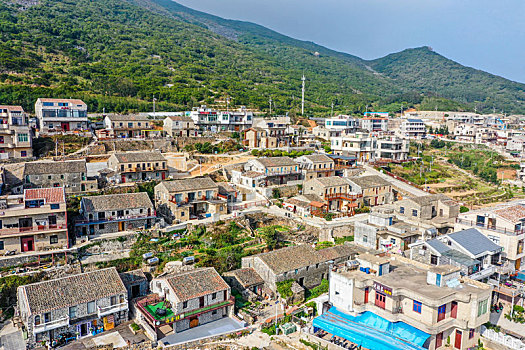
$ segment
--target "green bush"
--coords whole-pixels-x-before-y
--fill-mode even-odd
[[[294,281],[293,279],[289,279],[281,282],[277,282],[277,291],[281,297],[285,299],[292,296],[293,294],[291,288],[292,285]]]
[[[460,213],[465,213],[470,211],[470,209],[468,207],[462,206],[460,208]]]

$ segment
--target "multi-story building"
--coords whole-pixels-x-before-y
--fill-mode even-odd
[[[254,118],[252,127],[243,131],[243,145],[244,145],[250,148],[276,148],[289,146],[293,135],[289,135],[289,127],[291,123],[289,117],[274,117],[270,118]]]
[[[296,161],[299,165],[303,173],[303,180],[309,180],[315,178],[335,176],[335,162],[329,157],[323,154],[312,154],[299,157]]]
[[[164,119],[163,125],[163,129],[166,135],[173,137],[197,137],[198,131],[194,123],[193,119],[187,116],[169,116]]]
[[[147,132],[153,129],[153,125],[147,116],[139,115],[107,115],[104,120],[105,129],[109,132],[109,136],[113,138],[142,138],[149,137]]]
[[[151,281],[150,288],[153,294],[137,301],[138,317],[141,323],[146,323],[157,335],[162,332],[160,328],[168,326],[171,332],[177,333],[228,317],[233,316],[234,306],[234,298],[231,294],[231,289],[214,268],[208,267],[163,276],[155,278]],[[162,313],[156,312],[160,308],[164,309]]]
[[[424,122],[420,119],[405,119],[401,124],[399,128],[399,133],[401,137],[408,138],[420,139],[426,135],[426,128]]]
[[[303,244],[304,245],[292,246],[268,252],[242,258],[242,268],[253,268],[258,275],[265,281],[265,287],[274,293],[277,293],[277,283],[292,279],[302,288],[312,288],[322,283],[323,279],[328,279],[329,266],[332,264],[338,264],[353,259],[357,251],[354,246],[346,244],[318,250],[314,249],[311,245]]]
[[[475,228],[468,229],[445,235],[442,235],[430,240],[417,242],[410,245],[410,258],[423,263],[431,265],[453,265],[461,268],[461,274],[475,280],[487,279],[492,275],[496,273],[500,260],[501,253],[503,248],[490,240]]]
[[[164,217],[169,221],[186,221],[203,217],[207,217],[216,214],[227,214],[227,200],[219,197],[219,186],[212,180],[208,177],[167,181],[163,181],[155,186],[155,203],[160,215]]]
[[[352,177],[347,179],[350,185],[350,191],[361,195],[363,199],[363,206],[374,206],[392,203],[393,199],[392,183],[377,175],[371,175],[369,176]]]
[[[476,140],[478,127],[474,125],[470,124],[461,124],[456,127],[455,127],[453,132],[455,139],[461,141],[471,143],[477,143]]]
[[[351,216],[355,214],[355,209],[359,206],[358,201],[361,196],[356,193],[351,191],[351,185],[347,178],[332,176],[331,177],[315,178],[304,182],[303,191],[305,195],[313,194],[321,198],[323,206],[320,208],[314,209],[311,211],[313,215],[319,216],[323,216],[329,212]]]
[[[359,127],[359,120],[353,117],[345,115],[339,115],[332,118],[327,118],[325,121],[325,128],[328,130],[337,132],[339,134],[336,136],[340,136],[344,134],[356,132]]]
[[[329,301],[332,307],[313,321],[314,332],[321,330],[329,334],[325,337],[335,336],[343,338],[368,349],[390,348],[395,349],[427,349],[431,350],[452,347],[456,349],[468,349],[477,346],[480,335],[481,326],[489,320],[492,291],[491,286],[461,276],[459,268],[448,265],[431,266],[413,261],[397,255],[387,258],[366,253],[358,256],[355,263],[335,266],[330,272]]]
[[[169,172],[166,159],[162,156],[161,152],[141,151],[136,152],[129,152],[115,153],[110,156],[108,160],[108,168],[114,172],[114,176],[110,179],[117,183],[121,183],[141,181],[160,180],[166,179]]]
[[[147,193],[142,192],[130,193],[83,197],[80,203],[80,212],[81,218],[75,222],[75,226],[78,236],[95,235],[125,231],[130,231],[140,229],[147,229],[151,228],[155,220],[156,215],[151,201]]]
[[[92,192],[98,190],[98,184],[96,178],[87,176],[87,168],[85,160],[76,160],[72,161],[47,161],[29,162],[24,164],[24,188],[31,188],[54,187],[63,187],[67,194],[72,194],[84,192]]]
[[[340,137],[335,137],[331,138],[331,148],[334,154],[355,157],[360,162],[364,162],[373,161],[374,159],[377,147],[377,139],[368,133],[357,132],[357,133]]]
[[[0,105],[0,160],[16,158],[21,158],[32,157],[32,140],[30,128],[28,124],[28,117],[21,106],[10,106]]]
[[[424,237],[432,236],[432,233],[436,231],[432,226],[424,224],[415,223],[411,223],[398,219],[394,213],[385,213],[371,212],[366,220],[354,222],[354,240],[355,244],[371,249],[376,249],[381,251],[402,252],[409,249],[409,245]]]
[[[281,185],[286,184],[291,181],[300,181],[302,174],[299,168],[299,164],[289,157],[263,157],[249,160],[244,166],[245,173],[251,173],[260,174],[258,182],[253,184],[253,187],[264,186]]]
[[[64,133],[68,133],[76,131],[84,131],[88,129],[87,106],[82,100],[74,99],[62,99],[40,98],[35,102],[35,111],[39,126],[39,133],[44,134],[51,134],[59,132]]]
[[[378,161],[384,159],[391,161],[403,161],[408,160],[409,150],[409,141],[407,140],[392,136],[385,137],[377,139],[377,147],[375,157]]]
[[[379,117],[375,116],[377,117],[365,117],[361,119],[360,120],[360,127],[370,132],[377,133],[384,132],[388,131],[389,122],[388,117]]]
[[[55,346],[53,340],[57,340],[63,335],[69,337],[73,334],[78,338],[97,334],[105,330],[109,330],[128,320],[128,293],[115,267],[110,267],[81,274],[20,286],[17,290],[17,305],[16,312],[22,321],[27,331],[27,344],[31,349],[45,341],[49,346]]]
[[[211,109],[204,106],[199,107],[201,108],[195,108],[190,112],[184,114],[192,118],[197,128],[201,131],[209,131],[213,132],[224,131],[242,131],[251,127],[253,123],[253,113],[247,110],[243,107],[237,111],[220,111]]]
[[[458,215],[454,229],[457,231],[474,227],[496,244],[503,247],[502,260],[507,262],[516,270],[520,270],[525,254],[524,248],[525,230],[525,207],[518,204],[509,204],[499,206],[471,211],[464,213]]]
[[[3,213],[0,219],[0,252],[13,251],[18,252],[41,251],[68,248],[68,238],[65,194],[63,187],[56,188],[26,189],[23,195],[15,195],[0,197],[0,209]]]

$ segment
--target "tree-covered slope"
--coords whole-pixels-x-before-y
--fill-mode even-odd
[[[500,93],[495,95],[494,102],[503,101],[517,111],[523,106],[514,101],[510,84],[517,90],[523,85],[503,80],[493,81],[485,96],[469,88],[469,81],[445,83],[429,87],[424,70],[417,73],[422,76],[410,84],[402,74],[407,67],[396,68],[391,64],[381,64],[379,60],[369,63],[354,56],[333,51],[313,43],[296,40],[251,23],[227,20],[192,10],[168,0],[0,0],[0,103],[20,103],[30,112],[37,97],[80,97],[88,103],[91,111],[150,110],[153,94],[157,98],[159,109],[185,109],[202,104],[222,104],[227,96],[233,97],[233,104],[267,111],[269,97],[274,101],[274,112],[295,114],[300,109],[301,79],[303,72],[307,78],[306,107],[309,115],[327,113],[334,102],[336,112],[355,113],[364,111],[368,104],[378,109],[397,111],[401,103],[405,106],[438,106],[443,108],[463,109],[473,107],[463,102],[485,101],[501,85]],[[453,86],[466,94],[457,96],[461,104],[450,100],[457,97],[441,86]],[[438,74],[429,67],[429,76]],[[454,75],[442,72],[444,78]],[[486,73],[480,72],[481,80]]]
[[[369,65],[376,71],[390,78],[403,88],[421,92],[436,92],[443,97],[467,103],[475,104],[478,110],[490,110],[494,108],[508,112],[525,112],[525,85],[507,79],[465,66],[446,58],[427,47],[409,49],[375,60],[369,61]]]

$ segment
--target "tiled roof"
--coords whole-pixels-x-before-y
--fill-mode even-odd
[[[35,175],[56,174],[79,173],[87,173],[86,160],[74,160],[72,161],[49,161],[29,162],[25,163],[24,175]]]
[[[141,269],[131,270],[133,271],[124,272],[119,274],[121,279],[125,285],[137,282],[147,281],[146,275],[144,273]]]
[[[218,189],[218,185],[209,177],[205,177],[201,178],[193,178],[185,179],[170,181],[163,181],[162,183],[166,188],[170,192],[179,192],[196,190],[213,189]]]
[[[419,205],[422,206],[430,205],[437,201],[441,201],[445,204],[452,205],[450,204],[455,203],[455,202],[450,199],[450,198],[443,194],[430,194],[428,195],[416,197],[412,197],[408,200],[410,200]]]
[[[264,176],[264,173],[253,171],[249,171],[242,174],[243,177],[251,178],[255,178],[259,177]]]
[[[259,258],[277,275],[290,271],[319,263],[326,262],[325,258],[309,245],[304,244],[302,245],[292,246],[260,254],[253,256]]]
[[[354,177],[349,180],[353,182],[362,188],[367,188],[383,186],[391,186],[391,183],[380,176],[376,175],[369,175],[371,176]]]
[[[108,268],[62,278],[27,285],[19,287],[24,290],[32,314],[39,314],[53,310],[73,306],[111,296],[121,294],[127,295],[127,291],[115,267]]]
[[[509,221],[514,223],[521,220],[525,218],[525,207],[524,207],[520,205],[515,205],[507,207],[501,209],[495,210],[495,214]]]
[[[501,251],[502,247],[496,244],[488,238],[475,228],[471,228],[464,230],[460,231],[449,234],[448,237],[454,241],[475,257],[480,254],[488,252]]]
[[[170,116],[166,118],[168,118],[174,121],[180,121],[193,122],[193,119],[191,117],[185,116]]]
[[[10,111],[17,111],[24,112],[24,111],[22,106],[6,105],[0,105],[0,109],[6,109]]]
[[[332,176],[328,177],[325,177],[312,179],[312,181],[315,181],[326,187],[341,186],[349,186],[350,184],[346,178],[344,178],[337,176]]]
[[[65,193],[64,188],[60,187],[55,187],[51,188],[44,188],[26,189],[24,192],[24,200],[27,201],[29,200],[44,199],[46,204],[51,203],[65,203]]]
[[[332,158],[329,157],[323,154],[310,154],[312,155],[308,155],[302,156],[305,158],[315,163],[333,162]]]
[[[264,281],[258,273],[252,268],[243,268],[235,270],[225,273],[225,276],[231,276],[235,277],[238,281],[244,288],[248,288],[254,286],[264,284]]]
[[[304,199],[298,196],[294,197],[287,199],[284,200],[284,203],[296,206],[297,207],[308,208],[310,205],[310,201],[306,200],[306,198],[304,198]]]
[[[109,115],[106,117],[112,121],[150,121],[148,117],[147,116],[137,115]]]
[[[213,267],[198,269],[179,274],[169,275],[164,277],[174,292],[177,298],[181,301],[185,301],[228,289],[229,287],[227,284]]]
[[[350,257],[356,254],[357,250],[352,246],[348,244],[344,244],[342,245],[338,245],[331,247],[325,248],[317,251],[326,261],[340,259],[338,258]]]
[[[69,102],[73,104],[78,105],[83,104],[81,105],[86,105],[82,100],[78,99],[65,99],[47,98],[40,98],[37,100],[40,100],[42,102]]]
[[[452,248],[450,248],[438,239],[433,239],[426,242],[428,245],[439,253],[442,254],[450,250]]]
[[[146,151],[141,152],[131,152],[115,153],[114,155],[119,163],[123,163],[144,162],[167,161],[160,152]]]
[[[263,157],[261,158],[257,158],[256,160],[264,166],[267,167],[292,166],[294,166],[298,164],[292,159],[288,157]]]
[[[84,207],[86,211],[96,211],[119,210],[145,208],[153,208],[153,205],[147,193],[145,192],[140,192],[136,193],[129,193],[94,196],[87,196],[82,198],[82,202],[84,203]]]

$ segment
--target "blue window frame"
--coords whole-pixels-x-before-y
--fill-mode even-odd
[[[421,314],[422,307],[422,303],[414,300],[413,303],[413,311],[418,313]]]

